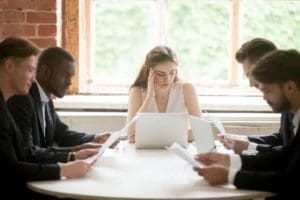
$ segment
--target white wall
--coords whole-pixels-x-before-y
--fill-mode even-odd
[[[212,114],[220,118],[224,125],[227,132],[232,133],[242,134],[246,135],[269,134],[276,132],[279,128],[279,114],[267,113],[214,113]],[[62,121],[69,125],[71,129],[90,133],[94,133],[106,131],[112,131],[120,129],[125,125],[126,119],[126,112],[57,112],[60,116]],[[217,133],[217,129],[213,127],[215,133]]]

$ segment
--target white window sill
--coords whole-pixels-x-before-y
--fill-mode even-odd
[[[63,98],[54,100],[55,105],[56,109],[61,110],[83,110],[106,111],[116,111],[127,112],[128,95],[107,95],[103,96],[81,95],[68,95]],[[202,109],[211,112],[251,112],[249,113],[258,112],[267,112],[271,113],[272,111],[265,101],[263,100],[261,96],[199,96],[199,101]]]

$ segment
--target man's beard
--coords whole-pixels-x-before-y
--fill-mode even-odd
[[[280,99],[279,103],[275,104],[271,102],[267,101],[267,103],[271,106],[273,111],[278,113],[282,112],[289,111],[291,107],[291,105],[287,98],[283,93],[280,98]]]

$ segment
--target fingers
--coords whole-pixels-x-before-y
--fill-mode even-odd
[[[148,81],[149,80],[154,76],[154,71],[151,67],[150,69],[148,77]]]
[[[213,163],[214,163],[213,158],[212,160],[213,156],[212,152],[209,152],[207,153],[195,155],[194,159],[203,163],[207,165],[209,165]]]
[[[233,139],[229,137],[225,137],[224,140],[224,146],[229,149],[232,149],[234,145],[234,139]]]
[[[99,151],[99,149],[87,149],[90,151],[88,152],[90,156],[97,154]]]
[[[193,168],[196,173],[200,176],[203,176],[203,169],[205,168]]]
[[[90,143],[85,147],[91,149],[98,148],[99,148],[103,145],[101,144],[92,142]]]
[[[102,132],[104,133],[100,133],[96,134],[94,139],[93,142],[98,143],[103,143],[110,137],[111,133],[107,132]]]
[[[109,148],[113,149],[114,148],[120,143],[120,139],[119,139],[113,143]]]

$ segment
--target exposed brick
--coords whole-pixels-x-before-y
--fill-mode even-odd
[[[16,9],[20,10],[27,9],[35,9],[36,7],[36,0],[0,0],[0,8],[5,9]]]
[[[24,26],[23,26],[19,24],[4,24],[0,26],[2,27],[2,31],[1,29],[1,35],[6,36],[25,36],[25,30]]]
[[[0,23],[3,23],[4,21],[4,16],[2,11],[0,11]]]
[[[30,23],[54,23],[55,25],[56,21],[56,13],[54,12],[30,12],[26,13],[27,15],[27,22]]]
[[[37,0],[37,9],[42,10],[51,10],[55,11],[56,9],[56,0]]]
[[[4,22],[9,23],[21,23],[25,22],[25,16],[24,12],[20,11],[16,11],[18,10],[14,11],[7,11],[3,12],[4,18]]]
[[[23,25],[24,36],[25,35],[27,37],[31,37],[36,36],[36,31],[37,33],[36,29],[36,25]]]
[[[38,28],[38,36],[56,36],[56,30],[57,32],[56,25],[39,25]]]
[[[29,38],[29,39],[41,48],[46,48],[52,46],[56,46],[57,44],[57,42],[56,38],[52,37],[50,38]]]

